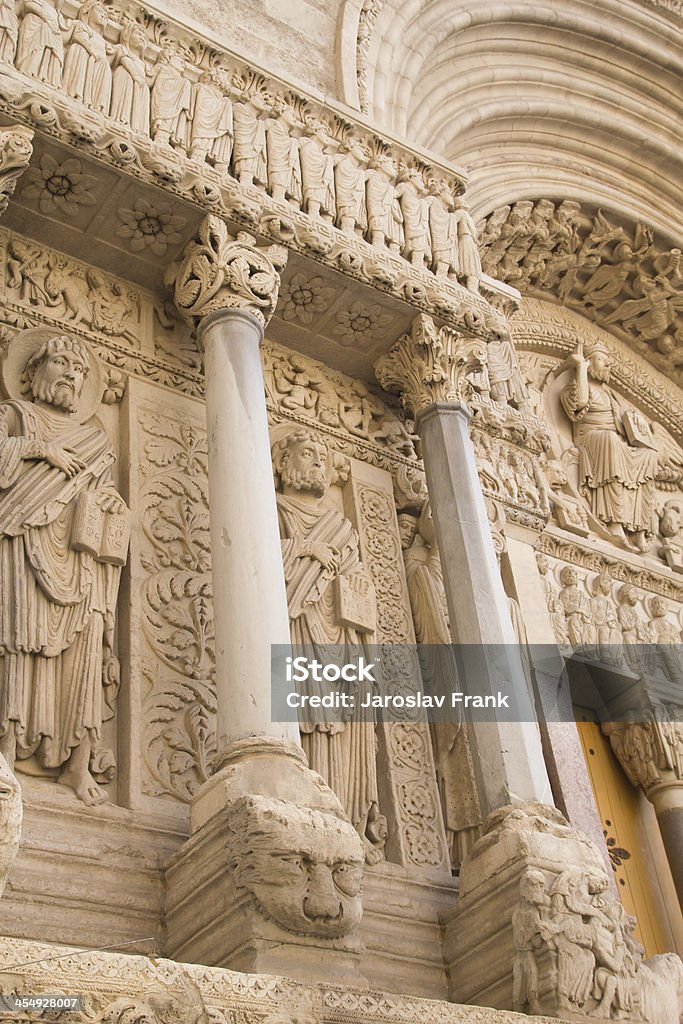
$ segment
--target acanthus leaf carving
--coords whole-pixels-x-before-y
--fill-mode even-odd
[[[200,225],[197,238],[189,243],[182,259],[174,263],[166,272],[166,284],[173,289],[175,303],[186,320],[196,326],[208,314],[228,308],[244,309],[256,317],[264,326],[269,322],[277,303],[280,281],[279,272],[286,264],[286,251],[280,246],[256,247],[254,237],[245,232],[239,232],[235,238],[231,236],[224,221],[216,215],[208,214]]]
[[[413,322],[411,334],[402,336],[391,348],[388,353],[377,360],[375,370],[378,381],[386,391],[399,391],[404,408],[414,419],[436,403],[463,403],[472,391],[468,376],[474,366],[486,364],[485,345],[477,339],[468,339],[447,327],[439,328],[430,316],[421,314]]]
[[[16,187],[17,181],[28,165],[33,152],[32,141],[34,133],[30,128],[21,125],[8,128],[0,129],[0,215],[5,211]]]

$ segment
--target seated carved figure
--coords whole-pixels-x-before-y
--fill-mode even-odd
[[[629,436],[627,418],[614,392],[608,386],[611,370],[609,354],[599,342],[587,349],[587,359],[581,346],[567,360],[575,372],[574,380],[565,386],[560,395],[561,404],[568,418],[572,421],[574,441],[578,451],[579,488],[589,502],[593,514],[619,539],[629,535],[640,548],[656,532],[655,509],[655,480],[658,468],[658,457],[654,444],[645,437]]]
[[[56,775],[86,803],[98,803],[107,798],[95,778],[109,782],[114,772],[114,756],[101,745],[103,720],[112,716],[118,681],[118,663],[113,652],[115,605],[120,573],[127,546],[128,512],[112,481],[111,467],[115,457],[108,438],[92,414],[100,396],[96,359],[81,341],[43,329],[22,332],[14,341],[3,366],[5,389],[17,396],[0,404],[0,585],[5,599],[0,606],[0,749],[10,764],[31,758],[32,771]]]

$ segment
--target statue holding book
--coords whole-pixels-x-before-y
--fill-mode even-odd
[[[54,776],[87,804],[101,803],[107,796],[100,784],[112,780],[115,768],[114,756],[102,744],[102,723],[113,716],[119,681],[119,666],[113,650],[116,602],[121,566],[125,563],[130,529],[129,511],[114,485],[110,469],[116,458],[104,430],[94,414],[103,392],[98,360],[84,342],[43,327],[20,332],[10,344],[2,366],[2,380],[8,400],[0,402],[0,653],[0,751],[11,765],[30,773]]]

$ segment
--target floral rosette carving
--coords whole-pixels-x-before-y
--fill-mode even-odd
[[[166,276],[166,284],[174,290],[174,302],[185,319],[196,327],[210,313],[230,308],[246,309],[265,326],[269,321],[277,304],[280,282],[280,273],[286,263],[286,251],[282,246],[273,245],[260,249],[256,247],[254,237],[246,232],[238,232],[236,237],[231,236],[224,222],[217,215],[209,214],[202,222],[198,231],[198,237],[186,246],[184,258],[171,266]]]

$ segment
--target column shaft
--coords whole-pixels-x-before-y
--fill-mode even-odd
[[[472,722],[476,749],[475,762],[484,814],[513,801],[553,802],[539,733],[493,545],[468,427],[469,416],[464,406],[453,403],[435,403],[419,417],[418,424],[433,515],[441,557],[451,625],[458,644],[469,645],[466,650],[466,678],[460,680],[465,691],[478,694],[514,693],[521,706],[526,708],[525,721]]]
[[[683,909],[683,782],[677,779],[674,781],[661,783],[648,790],[646,795],[654,807],[680,905]]]
[[[289,628],[285,583],[283,573],[264,390],[259,348],[264,328],[249,311],[228,309],[208,315],[202,322],[199,331],[206,358],[206,407],[208,434],[210,513],[216,647],[217,703],[217,748],[219,752],[235,741],[261,736],[298,742],[297,724],[271,722],[271,644],[289,644]]]

